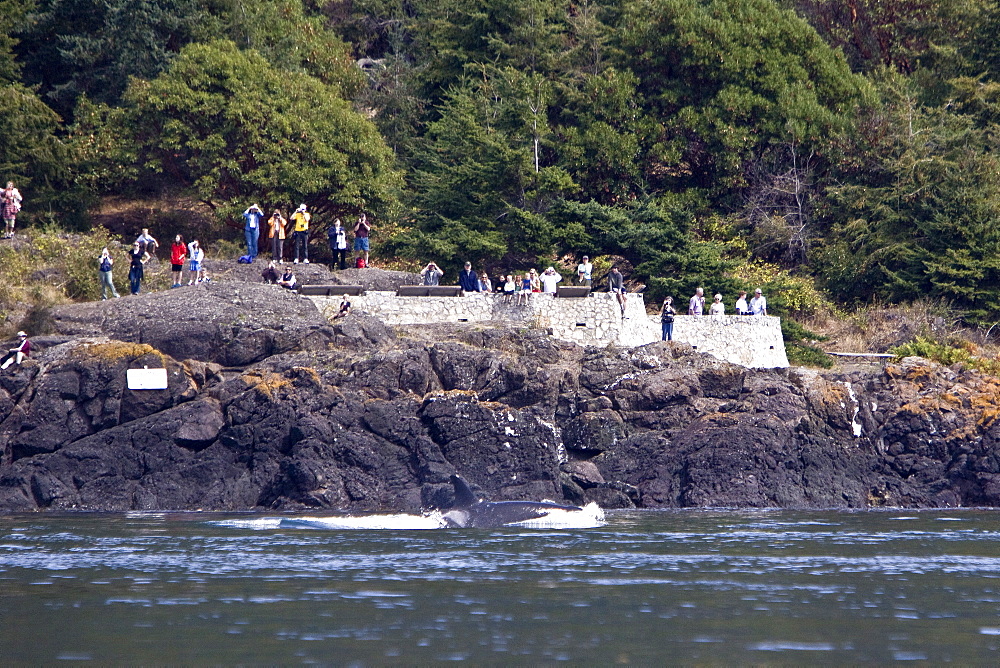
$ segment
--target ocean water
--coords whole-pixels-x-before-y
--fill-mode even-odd
[[[0,515],[0,664],[228,664],[425,665],[463,661],[479,665],[631,664],[635,665],[698,664],[996,663],[1000,646],[1000,531],[995,510],[913,512],[663,511],[611,512],[587,526],[508,527],[492,529],[441,529],[435,518],[398,515],[369,518],[215,513]]]

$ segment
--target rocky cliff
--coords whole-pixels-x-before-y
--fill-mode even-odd
[[[27,362],[0,374],[0,510],[79,509],[289,509],[309,507],[356,511],[415,510],[449,503],[448,475],[458,471],[492,499],[543,498],[580,503],[593,500],[607,507],[838,507],[1000,505],[999,379],[911,358],[884,368],[826,373],[809,370],[751,371],[697,353],[684,344],[656,343],[633,349],[593,349],[556,341],[542,333],[489,326],[411,326],[396,331],[357,313],[332,326],[321,320],[309,301],[271,286],[219,284],[55,310],[53,335],[35,339],[47,347]],[[166,390],[131,391],[124,385],[127,368],[166,367],[169,381]]]

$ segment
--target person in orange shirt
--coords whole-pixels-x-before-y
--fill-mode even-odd
[[[268,220],[269,229],[268,233],[268,237],[271,241],[272,247],[272,259],[276,262],[283,263],[283,246],[286,235],[287,220],[283,218],[280,210],[276,209]]]

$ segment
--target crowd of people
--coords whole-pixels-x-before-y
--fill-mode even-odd
[[[272,261],[278,264],[285,264],[284,242],[290,237],[293,243],[292,264],[309,264],[309,238],[312,216],[306,204],[300,204],[287,220],[278,208],[265,220],[265,215],[259,204],[253,204],[243,212],[245,238],[247,253],[244,261],[251,262],[258,256],[260,235],[266,222],[267,229],[266,236],[270,243]],[[366,214],[362,213],[352,229],[356,268],[368,267],[372,225]],[[347,256],[349,249],[347,231],[338,217],[327,231],[328,242],[332,256],[331,268],[346,269]]]
[[[747,302],[747,291],[740,291],[734,307],[735,315],[744,315],[767,316],[767,301],[759,287],[754,291],[754,296]],[[664,300],[661,310],[660,317],[662,328],[662,340],[672,340],[674,317],[678,314],[673,305],[673,300],[672,296],[667,296]],[[698,287],[690,299],[687,315],[698,316],[704,315],[706,301],[703,288]],[[707,311],[710,316],[725,315],[725,306],[722,294],[715,294],[712,303]]]

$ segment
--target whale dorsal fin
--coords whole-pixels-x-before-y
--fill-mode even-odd
[[[452,475],[450,479],[453,485],[455,497],[454,507],[468,507],[474,505],[479,501],[465,480],[461,477],[457,475]]]

